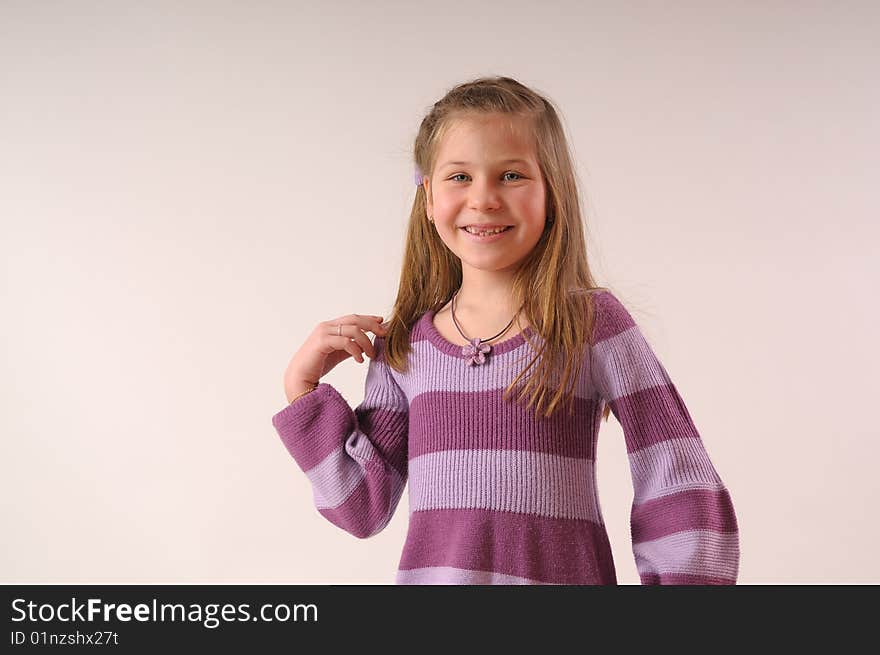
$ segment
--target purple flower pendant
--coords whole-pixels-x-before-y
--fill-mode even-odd
[[[462,346],[462,354],[470,358],[468,361],[468,365],[482,365],[486,360],[485,354],[489,353],[491,349],[491,346],[487,344],[482,344],[480,338],[474,338],[468,345]]]

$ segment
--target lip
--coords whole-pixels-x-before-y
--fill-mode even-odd
[[[505,237],[515,226],[508,226],[508,229],[496,234],[482,236],[469,233],[464,227],[459,228],[466,236],[468,238],[478,243],[489,243],[497,241]],[[483,229],[491,229],[491,226],[477,226]],[[494,227],[503,227],[499,225]]]

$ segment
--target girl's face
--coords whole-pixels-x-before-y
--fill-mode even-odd
[[[432,175],[424,179],[428,215],[433,217],[437,232],[444,243],[461,260],[463,268],[470,267],[487,271],[501,271],[514,268],[537,244],[545,227],[546,215],[545,186],[525,119],[515,118],[513,127],[507,126],[509,116],[490,114],[459,119],[446,134],[440,146]],[[462,228],[471,226],[501,225],[512,227],[499,236],[484,241],[469,234]]]

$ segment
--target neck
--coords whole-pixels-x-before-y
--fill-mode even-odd
[[[513,275],[506,272],[471,271],[463,268],[463,279],[462,284],[455,298],[455,315],[469,318],[479,323],[501,323],[502,326],[507,324],[520,308],[513,298],[511,291]]]

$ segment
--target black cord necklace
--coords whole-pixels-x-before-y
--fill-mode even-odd
[[[486,342],[491,341],[501,336],[510,328],[519,312],[518,311],[504,329],[497,334],[486,339],[482,339],[478,337],[470,338],[463,332],[456,318],[454,310],[455,304],[455,300],[460,290],[453,296],[452,303],[452,308],[451,312],[453,321],[461,336],[470,343],[462,347],[462,354],[467,357],[468,365],[482,365],[486,360],[486,356],[491,350],[491,346]]]

